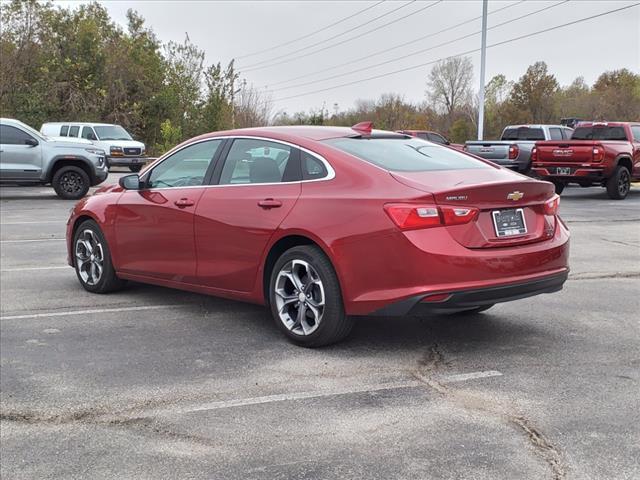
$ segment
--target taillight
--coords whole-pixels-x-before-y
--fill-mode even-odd
[[[536,162],[537,160],[537,147],[533,147],[532,151],[531,152],[530,158],[531,162]]]
[[[404,204],[388,204],[383,207],[387,214],[400,229],[405,230],[428,228],[449,225],[457,225],[467,223],[475,219],[480,211],[476,208],[470,207]]]
[[[593,157],[593,161],[598,162],[600,162],[604,160],[605,152],[604,153],[604,148],[600,146],[594,146],[592,152]]]
[[[508,154],[508,158],[512,160],[516,159],[517,158],[519,153],[519,149],[518,145],[514,144],[514,145],[509,146]]]
[[[556,194],[551,199],[546,201],[544,204],[544,213],[547,215],[557,215],[559,210],[560,200],[560,196]]]

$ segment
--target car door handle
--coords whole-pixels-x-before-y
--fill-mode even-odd
[[[258,206],[259,206],[265,209],[276,208],[278,208],[282,206],[282,202],[281,201],[270,198],[269,198],[259,201],[258,202]]]
[[[180,208],[184,208],[186,207],[193,206],[195,202],[193,200],[186,198],[182,198],[180,199],[175,201],[174,204]]]

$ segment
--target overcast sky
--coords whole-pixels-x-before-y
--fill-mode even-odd
[[[183,41],[186,35],[206,53],[206,63],[227,62],[234,57],[241,76],[258,87],[271,89],[276,109],[290,112],[320,108],[324,103],[330,111],[336,102],[341,109],[351,107],[358,98],[373,99],[386,92],[401,93],[407,100],[417,102],[424,99],[429,65],[368,81],[362,79],[418,65],[479,48],[481,20],[482,4],[479,0],[437,2],[433,0],[337,1],[110,1],[102,1],[114,20],[125,25],[127,9],[132,8],[138,11],[162,41]],[[544,60],[562,85],[581,75],[591,84],[602,71],[626,67],[640,73],[640,5],[629,9],[492,48],[487,50],[487,81],[495,74],[503,74],[516,81],[533,61]],[[633,4],[639,0],[615,1],[505,1],[489,0],[487,45],[492,44]],[[480,53],[468,54],[473,61],[476,89],[479,82]],[[364,9],[365,11],[334,26],[300,40],[296,40]],[[430,37],[366,59],[360,58],[426,36]],[[342,74],[357,69],[361,71],[329,80],[317,81],[326,77]],[[311,92],[350,82],[355,84],[316,93]],[[256,55],[241,57],[282,44],[284,45]],[[251,71],[250,66],[262,62],[265,68]],[[519,20],[517,18],[544,8],[548,9]],[[317,82],[289,89],[283,87],[308,82]],[[395,22],[371,32],[367,32],[390,22]],[[317,53],[311,53],[328,46],[332,47]],[[366,68],[387,61],[379,67]],[[306,94],[295,98],[284,98],[300,94]],[[509,7],[494,14],[490,12]],[[456,28],[450,27],[470,21]]]

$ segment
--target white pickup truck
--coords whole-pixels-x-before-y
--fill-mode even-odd
[[[562,125],[509,125],[503,131],[500,140],[467,141],[463,149],[469,153],[491,161],[495,163],[518,171],[522,173],[528,173],[531,168],[531,151],[537,141],[570,139],[573,129]]]

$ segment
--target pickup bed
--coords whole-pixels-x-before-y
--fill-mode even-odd
[[[531,167],[530,155],[536,141],[556,139],[569,139],[573,130],[565,126],[559,125],[510,125],[504,129],[500,140],[467,141],[463,149],[470,153],[508,168],[521,172],[528,173]]]
[[[622,122],[609,122],[605,123],[583,122],[578,125],[570,141],[551,141],[537,142],[532,153],[533,172],[543,179],[554,183],[557,194],[561,193],[567,184],[574,183],[584,187],[599,185],[606,187],[608,196],[613,199],[624,199],[629,193],[631,180],[640,180],[640,123]]]

